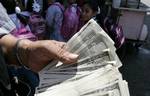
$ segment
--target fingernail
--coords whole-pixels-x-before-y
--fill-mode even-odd
[[[75,59],[78,58],[79,55],[75,54],[70,54],[68,55],[71,59]]]

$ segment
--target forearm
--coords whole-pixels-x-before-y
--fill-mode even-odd
[[[7,53],[11,51],[12,51],[12,50],[16,43],[18,39],[13,36],[10,34],[6,35],[3,35],[5,36],[1,37],[0,41],[0,45],[1,45],[5,53]]]
[[[47,65],[52,60],[56,60],[61,61],[65,64],[69,64],[77,62],[77,59],[78,55],[67,52],[63,47],[65,43],[55,41],[51,40],[45,40],[35,41],[35,42],[25,39],[19,40],[11,35],[4,35],[0,40],[0,44],[3,48],[3,50],[5,54],[7,61],[10,64],[14,64],[22,66],[26,66],[30,68],[33,71],[37,72],[39,71]]]
[[[18,40],[18,39],[10,34],[3,36],[0,40],[0,44],[2,47],[4,53],[6,57],[6,62],[12,64],[17,64],[18,66],[18,62],[16,60],[15,53],[15,49],[16,43]],[[23,50],[27,49],[27,48],[29,45],[31,41],[27,40],[22,40],[20,44],[19,43],[19,47],[20,45]]]
[[[20,65],[16,57],[16,54],[19,54],[19,58],[21,59],[21,63],[26,66],[33,66],[28,64],[32,64],[29,62],[32,62],[32,60],[36,61],[38,60],[34,59],[35,56],[40,56],[39,58],[43,57],[39,54],[44,53],[46,55],[47,55],[45,59],[52,58],[48,55],[50,54],[48,50],[47,49],[46,51],[44,46],[49,46],[53,47],[55,45],[51,45],[54,43],[51,44],[51,43],[50,39],[48,44],[47,42],[46,44],[42,41],[44,40],[38,41],[32,42],[32,41],[25,39],[20,40],[15,37],[10,34],[3,36],[0,40],[0,44],[2,47],[3,51],[5,55],[6,61],[9,64]],[[18,42],[17,46],[16,47],[16,44]],[[54,49],[56,48],[52,48],[50,49]],[[51,55],[55,57],[57,56]],[[46,63],[48,62],[44,62],[42,63]],[[16,48],[17,47],[18,51],[17,49],[16,51]],[[55,54],[54,50],[52,53],[54,52]],[[28,59],[31,58],[31,60]],[[34,57],[32,57],[33,55]],[[18,41],[19,40],[19,43]]]
[[[45,48],[46,46],[53,47],[55,46],[52,42],[51,40],[46,41],[48,42],[50,43],[45,43],[44,40],[39,41],[35,41],[35,42],[25,39],[20,40],[15,37],[10,34],[3,36],[0,40],[0,44],[2,47],[3,51],[5,55],[6,61],[9,64],[17,65],[21,66],[20,63],[16,57],[16,54],[20,55],[19,56],[20,62],[21,60],[22,65],[27,66],[32,68],[30,69],[35,69],[32,66],[36,67],[37,66],[39,66],[36,64],[37,63],[40,63],[35,61],[39,61],[38,60],[34,58],[39,57],[38,59],[43,57],[44,56],[43,62],[41,58],[41,60],[43,64],[40,65],[41,66],[45,66],[45,64],[47,64],[49,60],[50,60],[54,57],[56,57],[58,56],[54,54],[58,52],[54,51],[57,49],[55,48],[49,48],[53,51],[47,50]],[[17,46],[16,47],[16,44],[18,42]],[[36,62],[36,63],[33,63],[31,62]],[[17,47],[18,51],[17,49],[16,51],[16,48]],[[35,65],[33,64],[37,65],[35,66],[33,66]],[[18,41],[19,40],[19,43]]]

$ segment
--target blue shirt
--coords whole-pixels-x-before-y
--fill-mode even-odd
[[[63,14],[64,8],[62,4],[61,6],[61,4],[57,2],[53,4],[49,6],[49,7],[46,14],[46,21],[48,25],[48,30],[50,33],[49,39],[51,39],[59,41],[63,41],[61,34],[61,29],[63,18]]]

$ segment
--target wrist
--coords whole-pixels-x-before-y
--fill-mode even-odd
[[[15,50],[15,54],[16,60],[20,66],[25,67],[23,68],[29,69],[28,64],[28,58],[29,50],[28,50],[32,42],[32,41],[25,39],[21,39],[17,40],[16,44],[14,50],[15,48],[14,52]]]
[[[33,42],[34,41],[32,41],[25,39],[20,39],[16,42],[18,43],[17,46],[20,50],[21,49],[26,50],[30,48]]]

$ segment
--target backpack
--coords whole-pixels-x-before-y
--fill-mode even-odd
[[[113,19],[109,17],[107,17],[104,19],[103,26],[105,28],[103,28],[115,43],[115,47],[118,49],[122,46],[125,40],[125,35],[124,37],[122,26],[113,22]]]
[[[66,40],[64,41],[67,41],[77,32],[79,28],[78,29],[79,25],[79,20],[81,12],[80,8],[76,5],[74,4],[70,5],[65,11],[64,14],[64,18],[62,24],[61,33],[62,37]]]

